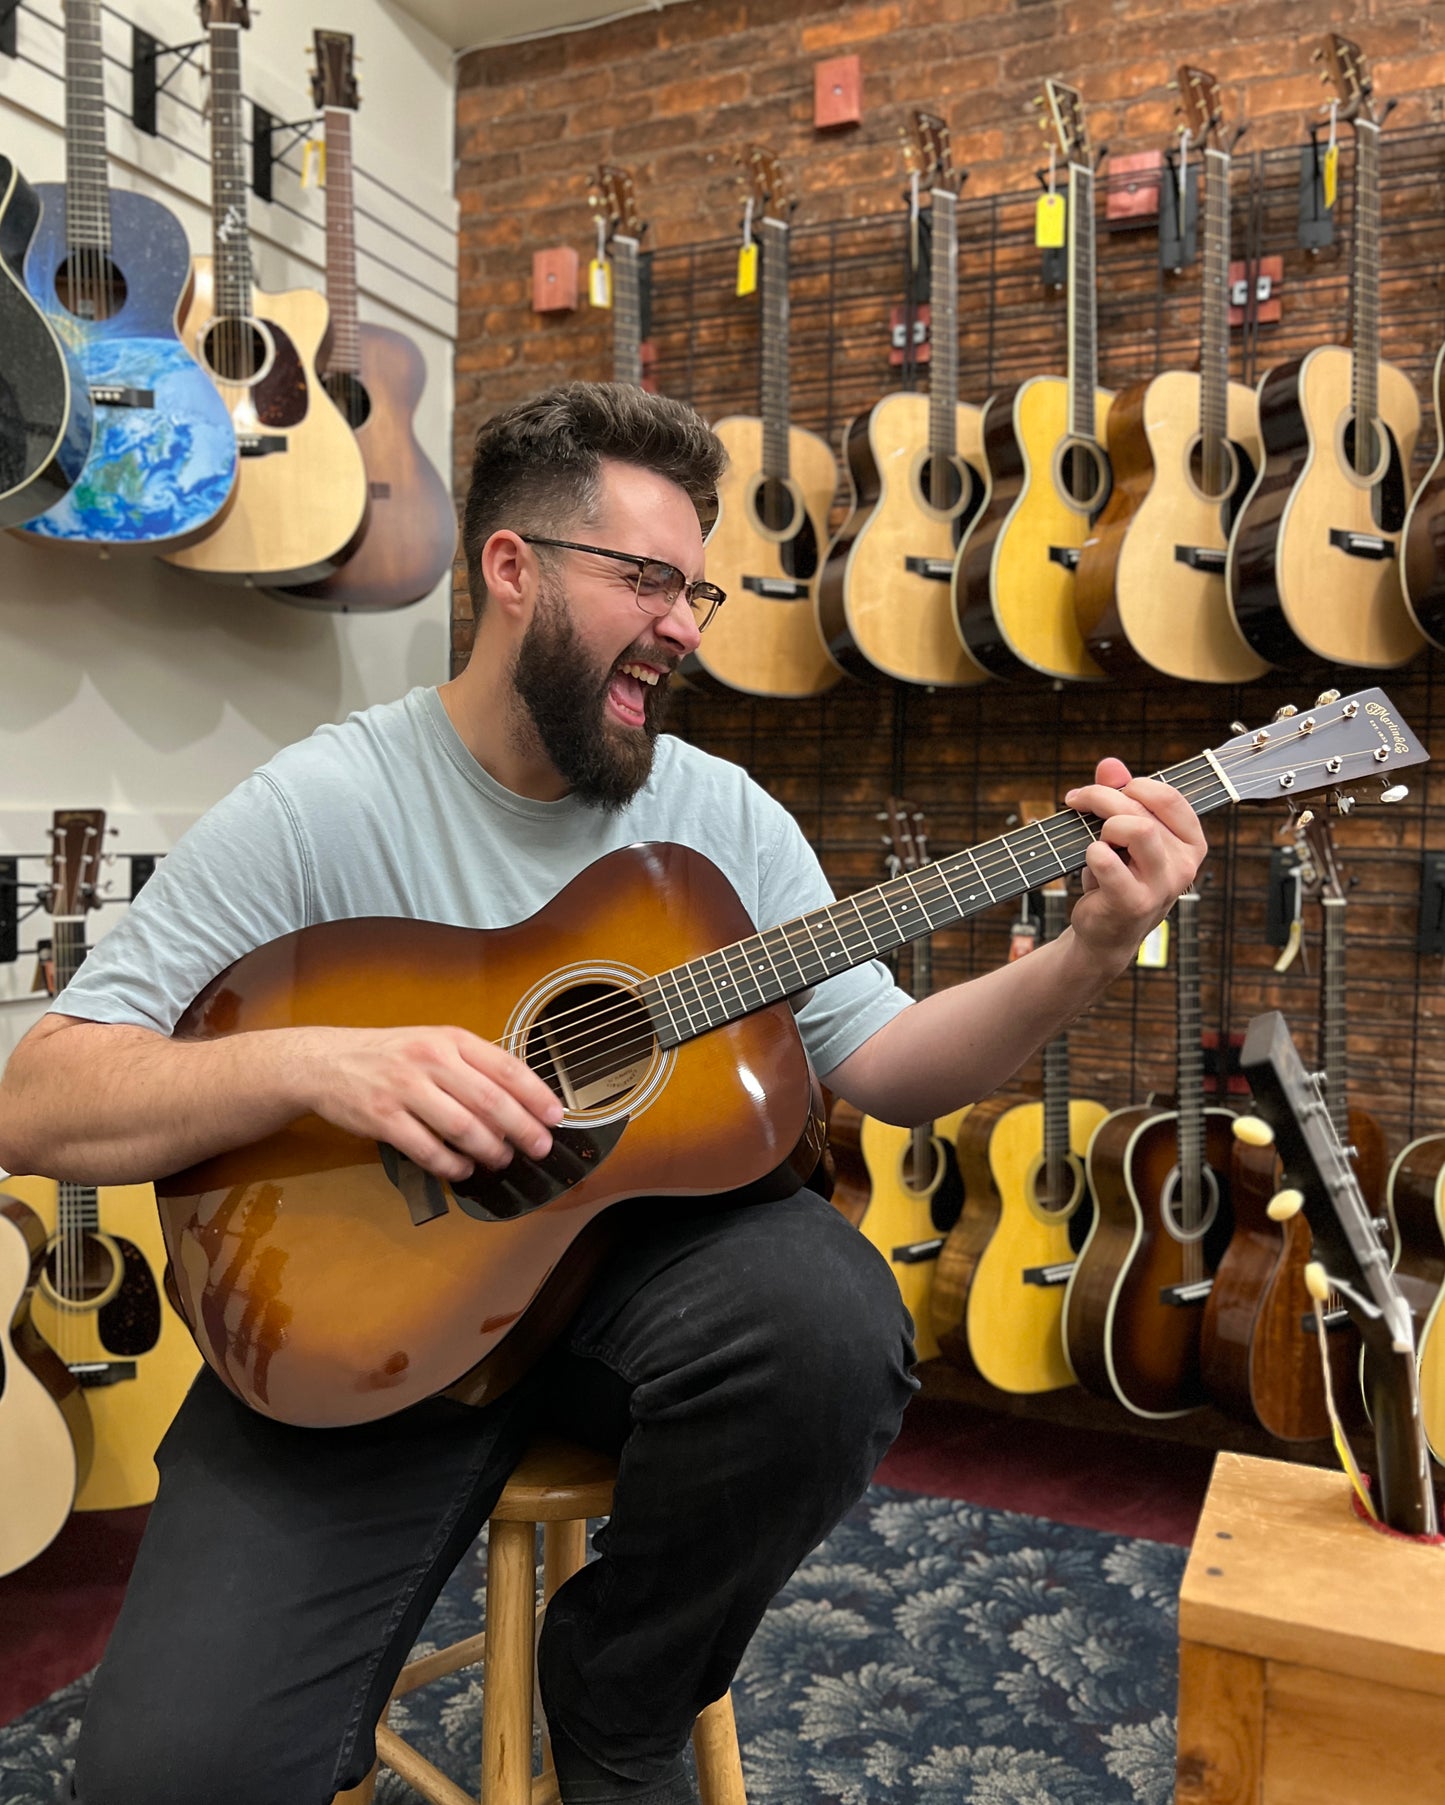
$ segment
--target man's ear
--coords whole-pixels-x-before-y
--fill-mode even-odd
[[[496,607],[504,616],[521,618],[529,608],[536,591],[536,561],[532,550],[518,534],[508,529],[499,529],[492,534],[483,546],[479,563],[489,608]]]

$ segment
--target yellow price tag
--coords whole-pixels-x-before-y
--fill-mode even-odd
[[[1066,239],[1066,200],[1061,192],[1041,194],[1036,209],[1035,241],[1038,248],[1058,248],[1064,246]]]
[[[736,289],[737,296],[742,297],[752,294],[757,289],[758,271],[758,243],[754,241],[740,247],[738,259]]]
[[[1168,963],[1169,931],[1170,925],[1167,918],[1159,923],[1145,938],[1138,949],[1137,962],[1140,967],[1151,969],[1165,969]]]
[[[610,263],[604,259],[594,258],[589,264],[589,304],[595,308],[608,309],[612,306],[611,278]]]
[[[326,148],[324,139],[306,141],[303,147],[303,162],[301,176],[301,185],[304,189],[312,185],[313,157],[315,161],[316,179],[319,186],[324,188],[326,183]]]
[[[1337,192],[1339,149],[1338,143],[1331,143],[1326,149],[1323,162],[1323,190],[1324,204],[1327,209],[1333,209]]]

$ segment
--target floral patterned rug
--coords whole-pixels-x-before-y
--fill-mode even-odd
[[[1173,1799],[1177,1657],[1176,1601],[1187,1552],[1175,1546],[1118,1537],[945,1499],[874,1487],[802,1567],[769,1609],[733,1689],[750,1805],[1168,1805]],[[70,1760],[89,1678],[83,1677],[0,1731],[0,1796],[10,1805],[53,1805]],[[413,1694],[393,1708],[393,1725],[463,1784],[474,1784],[480,1765],[480,1675],[472,1669]],[[458,1567],[427,1623],[418,1653],[476,1632],[485,1578],[484,1542]],[[416,1794],[389,1772],[377,1786],[377,1805],[415,1805]]]

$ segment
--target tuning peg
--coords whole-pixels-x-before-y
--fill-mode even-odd
[[[1355,805],[1355,799],[1351,794],[1337,793],[1335,797],[1336,807],[1341,814],[1348,815],[1353,809]]]
[[[1168,91],[1175,92],[1179,91],[1180,85],[1177,79],[1170,79],[1165,84]]]
[[[1298,1189],[1286,1188],[1277,1193],[1267,1205],[1267,1213],[1271,1220],[1280,1223],[1290,1220],[1302,1210],[1305,1201],[1303,1195]]]
[[[1385,804],[1395,804],[1407,798],[1409,794],[1409,786],[1402,784],[1395,784],[1384,787],[1381,792],[1380,801]]]
[[[1260,1117],[1249,1115],[1234,1118],[1232,1129],[1235,1138],[1247,1145],[1258,1147],[1266,1147],[1273,1144],[1275,1137],[1272,1127]]]
[[[1276,722],[1296,716],[1299,712],[1295,705],[1287,703],[1276,710],[1272,720]]]
[[[1319,1261],[1311,1261],[1305,1266],[1303,1275],[1306,1286],[1312,1298],[1322,1303],[1328,1299],[1330,1291],[1329,1281],[1323,1266]]]
[[[1229,723],[1229,730],[1231,734],[1244,734],[1247,730],[1246,724],[1242,721],[1236,720]]]
[[[1311,54],[1311,60],[1318,62],[1322,60],[1325,53],[1323,44],[1315,48]]]

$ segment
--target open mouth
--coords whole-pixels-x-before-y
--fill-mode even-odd
[[[628,660],[616,667],[608,686],[608,696],[617,715],[626,725],[636,728],[645,726],[649,692],[658,691],[666,681],[667,673],[652,666]]]

